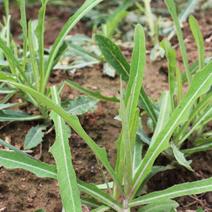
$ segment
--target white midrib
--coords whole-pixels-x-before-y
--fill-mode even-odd
[[[69,174],[68,164],[66,156],[65,145],[65,143],[62,130],[63,129],[62,126],[62,118],[61,120],[60,116],[57,115],[57,117],[59,125],[59,129],[60,137],[62,141],[61,140],[61,145],[63,153],[63,157],[65,166],[66,176],[67,174],[68,186],[69,184],[68,188],[69,188],[72,195],[70,195],[71,197],[71,201],[74,206],[74,210],[76,211],[75,209],[76,207],[75,202],[73,196],[73,192],[71,182],[70,180],[71,176]]]
[[[172,195],[174,196],[168,199],[172,199],[178,197],[178,194],[191,191],[195,192],[193,191],[197,190],[198,191],[206,188],[210,188],[211,187],[212,189],[212,185],[208,186],[210,185],[205,185],[200,187],[195,187],[187,189],[176,191],[171,192],[164,194],[153,197],[152,197],[145,199],[139,201],[138,199],[136,202],[136,200],[133,202],[131,202],[130,206],[137,206],[137,202],[140,206],[140,202],[143,201],[144,203],[142,204],[145,204],[151,201],[156,200],[162,198],[164,198],[168,196],[168,198],[171,194]]]
[[[56,177],[56,173],[54,172],[48,171],[45,169],[43,169],[39,167],[30,165],[26,163],[21,162],[16,160],[8,159],[9,158],[0,157],[1,158],[3,159],[1,160],[8,161],[14,163],[19,164],[26,167],[33,168],[31,169],[29,169],[29,171],[33,169],[35,169],[40,170],[45,173],[47,173],[51,175]]]
[[[153,153],[147,162],[139,176],[136,180],[132,189],[133,193],[134,191],[137,186],[137,185],[145,172],[147,167],[149,166],[149,164],[156,153],[157,153],[158,149],[160,149],[161,145],[163,145],[163,143],[168,137],[170,133],[171,131],[172,133],[173,127],[174,129],[177,122],[178,124],[178,122],[181,117],[181,115],[177,117],[175,121],[169,129],[168,131],[161,141],[159,145],[158,145]],[[185,114],[184,113],[190,104],[193,100],[196,95],[202,88],[203,86],[204,88],[205,83],[204,83],[197,89],[198,90],[194,93],[193,98],[191,98],[187,103],[183,110],[182,109],[181,114]],[[206,79],[204,82],[207,82],[209,78],[210,80],[211,75],[211,73]]]

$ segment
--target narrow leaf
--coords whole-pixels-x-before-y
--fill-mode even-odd
[[[72,164],[71,155],[69,144],[70,129],[69,128],[65,123],[63,119],[57,114],[53,111],[51,114],[51,119],[53,120],[55,128],[56,134],[56,140],[54,144],[51,148],[50,151],[53,155],[56,162],[57,172],[57,176],[59,184],[61,197],[62,197],[63,206],[66,212],[67,211],[80,212],[82,211],[81,206],[80,195],[77,184],[76,175]],[[60,105],[60,100],[57,91],[56,87],[52,87],[51,91],[54,102],[58,105]]]

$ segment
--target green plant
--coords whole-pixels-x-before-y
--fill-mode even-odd
[[[45,13],[48,0],[42,0],[37,21],[27,21],[25,6],[26,2],[22,0],[17,1],[19,6],[21,15],[20,24],[22,28],[22,33],[23,41],[22,48],[19,48],[13,41],[10,33],[9,18],[10,20],[9,11],[9,1],[5,0],[6,20],[5,30],[1,30],[3,35],[0,38],[0,53],[2,54],[1,61],[1,71],[13,76],[16,81],[29,86],[33,88],[47,96],[51,95],[50,94],[48,86],[48,81],[51,73],[66,48],[65,38],[69,32],[84,15],[102,0],[87,0],[74,15],[70,17],[63,27],[48,53],[47,55],[46,52],[44,43],[45,25]],[[14,115],[11,111],[6,111],[6,106],[0,115],[5,118],[10,112],[10,121],[14,116],[13,120],[20,120],[21,116],[23,120],[28,119],[28,120],[43,119],[48,118],[48,112],[45,107],[39,106],[38,102],[35,101],[33,97],[28,94],[23,92],[19,92],[25,104],[29,102],[39,109],[40,115],[38,116],[31,116],[27,114],[16,112]],[[0,92],[7,95],[1,100],[1,104],[6,103],[17,91],[14,87],[7,84],[1,84],[0,88]]]
[[[80,204],[85,204],[93,208],[93,211],[108,211],[129,212],[133,208],[137,207],[141,211],[151,210],[155,209],[155,211],[162,210],[171,211],[179,205],[173,200],[177,197],[212,191],[212,178],[202,180],[188,183],[179,184],[161,191],[144,194],[144,186],[151,177],[160,171],[169,169],[169,167],[159,167],[153,164],[160,154],[166,152],[172,144],[172,139],[174,134],[185,121],[185,114],[189,114],[194,105],[203,95],[207,94],[211,87],[212,75],[211,71],[212,63],[207,64],[196,73],[186,94],[184,94],[178,105],[171,111],[170,115],[165,121],[161,121],[160,115],[158,121],[154,136],[146,152],[142,151],[143,147],[143,143],[136,137],[139,124],[139,109],[138,107],[144,72],[145,60],[145,37],[143,29],[140,25],[137,25],[135,31],[134,46],[126,90],[121,82],[120,106],[119,116],[122,124],[122,129],[117,142],[117,156],[114,169],[109,161],[105,149],[98,146],[82,127],[77,116],[70,114],[60,106],[59,93],[55,86],[51,90],[51,94],[52,100],[39,91],[26,85],[19,83],[11,77],[2,72],[0,74],[0,80],[8,83],[29,94],[37,101],[51,111],[51,118],[53,119],[56,133],[56,142],[50,150],[55,159],[56,165],[49,165],[36,160],[30,157],[4,142],[2,142],[4,145],[11,148],[13,152],[0,151],[0,164],[8,168],[21,168],[30,171],[40,177],[48,177],[58,180],[63,204],[65,211],[82,211]],[[100,186],[86,183],[76,179],[72,165],[68,139],[70,132],[64,121],[85,141],[95,155],[97,159],[101,163],[111,176],[112,182]],[[79,191],[86,194],[90,197],[79,196]],[[88,90],[94,97],[96,94]]]
[[[168,66],[168,74],[169,90],[164,92],[161,97],[159,104],[156,104],[151,101],[150,97],[148,97],[143,88],[141,88],[139,106],[142,109],[147,113],[153,125],[150,127],[150,131],[153,127],[152,138],[148,138],[143,129],[139,127],[137,134],[143,142],[148,144],[154,143],[155,138],[165,125],[172,113],[180,104],[185,94],[182,89],[188,84],[188,88],[190,88],[194,77],[204,68],[208,65],[207,63],[211,64],[211,62],[206,62],[204,46],[204,41],[197,20],[192,16],[189,17],[190,28],[193,34],[198,51],[198,60],[191,65],[188,62],[188,58],[182,32],[176,12],[176,8],[172,0],[167,0],[166,3],[171,15],[173,18],[176,25],[176,33],[178,37],[183,59],[185,69],[183,73],[178,67],[175,50],[171,46],[168,40],[163,40],[161,43],[161,48],[163,48],[166,55]],[[190,170],[192,170],[190,165],[191,161],[187,161],[186,157],[196,152],[208,150],[212,148],[211,142],[211,135],[207,133],[207,124],[211,119],[211,102],[212,104],[211,92],[209,91],[202,95],[196,101],[187,114],[184,114],[184,119],[180,125],[175,130],[171,139],[171,149],[165,152],[165,154],[170,160],[171,164],[176,159],[179,164],[184,166]],[[118,46],[109,39],[101,35],[96,35],[96,41],[106,60],[116,71],[124,81],[129,82],[130,65],[127,60],[122,54]],[[88,91],[75,83],[70,81],[65,82],[73,88],[77,89],[81,92],[98,99],[98,97],[92,91]],[[185,142],[193,140],[191,147],[185,149]],[[140,117],[143,118],[143,112]]]

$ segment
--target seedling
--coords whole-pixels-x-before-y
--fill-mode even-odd
[[[82,212],[81,203],[91,207],[95,211],[107,211],[130,212],[132,208],[139,208],[140,211],[151,210],[153,209],[158,210],[172,211],[178,207],[178,203],[172,199],[182,196],[197,194],[205,192],[212,191],[212,178],[187,183],[179,184],[161,191],[143,194],[144,186],[149,179],[156,173],[167,168],[163,167],[154,166],[154,163],[160,154],[165,152],[172,144],[172,138],[174,134],[185,121],[185,114],[189,113],[200,97],[208,93],[211,87],[212,75],[211,71],[212,63],[207,64],[196,73],[186,94],[184,94],[180,102],[172,111],[170,115],[165,122],[160,122],[163,126],[160,128],[156,127],[154,137],[145,153],[142,151],[143,143],[137,140],[137,133],[139,122],[139,98],[143,80],[145,61],[145,37],[143,29],[140,25],[137,25],[135,30],[134,47],[126,89],[121,85],[120,104],[120,110],[119,115],[122,125],[122,129],[117,142],[117,156],[114,168],[110,163],[107,156],[106,150],[98,146],[82,127],[77,116],[71,115],[60,106],[60,99],[56,87],[51,88],[51,95],[53,100],[43,94],[35,89],[17,82],[12,78],[3,73],[0,73],[0,79],[31,95],[37,101],[51,111],[51,118],[53,119],[56,133],[56,142],[50,150],[55,159],[56,165],[49,165],[36,160],[21,153],[15,149],[10,147],[13,152],[0,151],[0,164],[8,168],[21,168],[29,171],[40,177],[49,177],[58,180],[59,184],[61,197],[63,204],[64,210],[68,212]],[[68,141],[70,131],[66,125],[65,122],[83,139],[111,176],[112,183],[101,186],[90,184],[77,180],[73,169]],[[80,197],[79,192],[88,194]],[[92,197],[87,199],[87,196]]]
[[[145,124],[153,123],[150,130],[153,129],[152,134],[152,139],[148,138],[141,127],[138,129],[137,134],[143,142],[151,146],[159,132],[163,129],[173,112],[180,104],[185,94],[182,89],[187,85],[189,89],[193,83],[193,78],[195,78],[203,68],[210,67],[211,62],[206,62],[203,37],[200,30],[198,23],[192,15],[189,19],[190,28],[193,34],[198,51],[198,60],[191,65],[188,62],[188,58],[181,28],[177,17],[176,8],[172,0],[167,0],[166,3],[172,17],[173,17],[176,27],[176,33],[179,40],[180,48],[182,55],[184,67],[184,73],[178,67],[175,50],[171,46],[168,40],[161,41],[161,48],[163,48],[166,54],[168,65],[168,72],[169,90],[163,93],[159,104],[154,104],[145,92],[143,88],[141,88],[139,106],[142,109],[148,114],[150,122]],[[208,150],[212,148],[211,141],[211,136],[207,134],[207,124],[211,119],[211,104],[212,100],[210,91],[198,98],[189,112],[184,114],[184,118],[181,124],[175,130],[171,139],[171,146],[172,151],[166,151],[166,156],[170,159],[172,164],[174,158],[177,160],[179,164],[184,166],[190,170],[192,170],[190,165],[191,161],[187,161],[185,157],[197,152]],[[105,36],[97,35],[96,40],[99,47],[106,60],[116,71],[124,81],[129,82],[130,65],[126,59],[122,54],[118,46]],[[86,92],[86,90],[75,83],[68,81],[67,84],[76,89],[93,97],[98,98],[92,91]],[[185,142],[193,140],[191,148],[186,149],[183,148]]]

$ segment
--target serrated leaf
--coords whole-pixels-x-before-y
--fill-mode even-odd
[[[36,127],[33,127],[30,129],[25,137],[24,144],[24,148],[25,150],[29,150],[36,147],[37,146],[43,141],[44,134],[43,129],[44,131],[46,127],[44,126],[37,125]]]
[[[178,163],[186,168],[190,171],[194,171],[190,165],[192,163],[191,159],[189,162],[185,157],[184,154],[180,151],[176,145],[172,143],[171,145],[172,151],[173,149],[173,153],[175,157],[175,158],[178,162]]]
[[[55,142],[51,148],[50,151],[53,155],[56,162],[57,172],[57,176],[59,184],[60,192],[62,198],[63,206],[66,212],[67,211],[80,212],[82,211],[81,207],[80,194],[78,188],[76,176],[72,162],[71,156],[70,145],[69,147],[70,128],[66,125],[64,121],[57,113],[53,112],[51,114],[51,119],[53,120],[55,128],[56,134],[56,138]],[[60,101],[56,87],[54,86],[51,90],[52,97],[54,101],[57,105],[60,105]]]
[[[65,109],[66,109],[67,112],[72,114],[73,115],[81,115],[85,113],[94,111],[96,108],[98,101],[96,99],[85,96],[80,96],[75,99],[70,101],[69,101]]]

